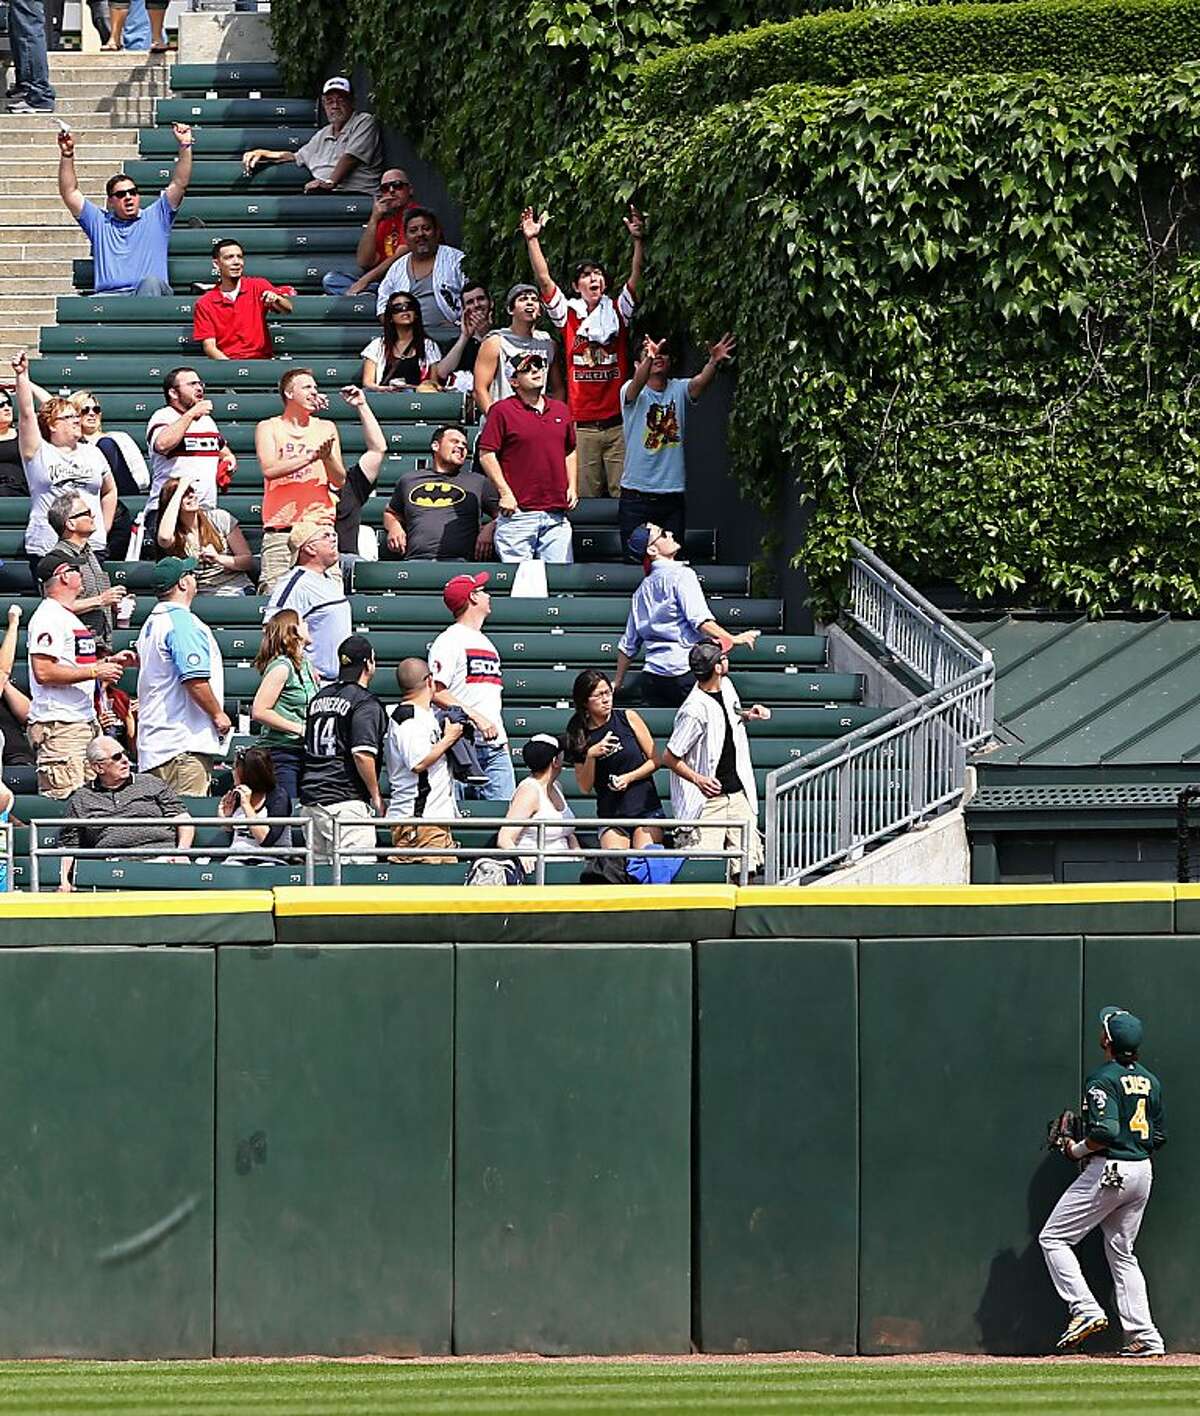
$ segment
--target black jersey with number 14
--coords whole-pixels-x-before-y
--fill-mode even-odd
[[[370,796],[354,764],[355,751],[372,755],[379,767],[388,720],[384,707],[372,693],[357,683],[333,683],[316,694],[308,705],[304,742],[305,754],[299,797],[303,804],[327,805],[354,799],[369,801]]]

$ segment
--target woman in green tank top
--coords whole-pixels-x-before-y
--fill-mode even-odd
[[[307,706],[320,687],[305,651],[310,639],[304,622],[294,610],[283,609],[264,626],[262,643],[254,664],[263,677],[252,706],[251,718],[263,728],[258,741],[269,749],[275,768],[277,783],[294,802],[299,794],[299,780],[304,754],[303,744]]]

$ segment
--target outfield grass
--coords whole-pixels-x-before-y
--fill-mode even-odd
[[[1194,1411],[1200,1408],[1200,1367],[1132,1366],[1097,1362],[1085,1364],[873,1365],[837,1362],[742,1364],[608,1363],[483,1363],[431,1365],[304,1363],[152,1363],[132,1365],[79,1362],[0,1363],[0,1413],[106,1412],[207,1416],[227,1412],[342,1416],[345,1412],[402,1413],[406,1416],[486,1416],[490,1413],[535,1413],[539,1416],[698,1411],[708,1414],[761,1412],[846,1413],[968,1413],[972,1416],[1098,1412]]]

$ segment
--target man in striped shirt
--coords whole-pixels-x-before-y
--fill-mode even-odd
[[[128,849],[162,846],[165,858],[174,849],[189,849],[194,838],[194,827],[186,823],[170,824],[187,813],[180,798],[166,782],[147,773],[134,773],[124,748],[112,738],[101,736],[90,741],[85,755],[95,780],[78,788],[69,798],[66,821],[58,836],[64,848],[109,850],[114,857]],[[73,891],[74,857],[61,857],[59,891]],[[146,824],[108,825],[105,818],[143,817]]]

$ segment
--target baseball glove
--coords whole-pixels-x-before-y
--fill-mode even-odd
[[[1062,1150],[1068,1143],[1082,1139],[1082,1121],[1071,1109],[1065,1109],[1047,1124],[1046,1148],[1052,1150]]]

